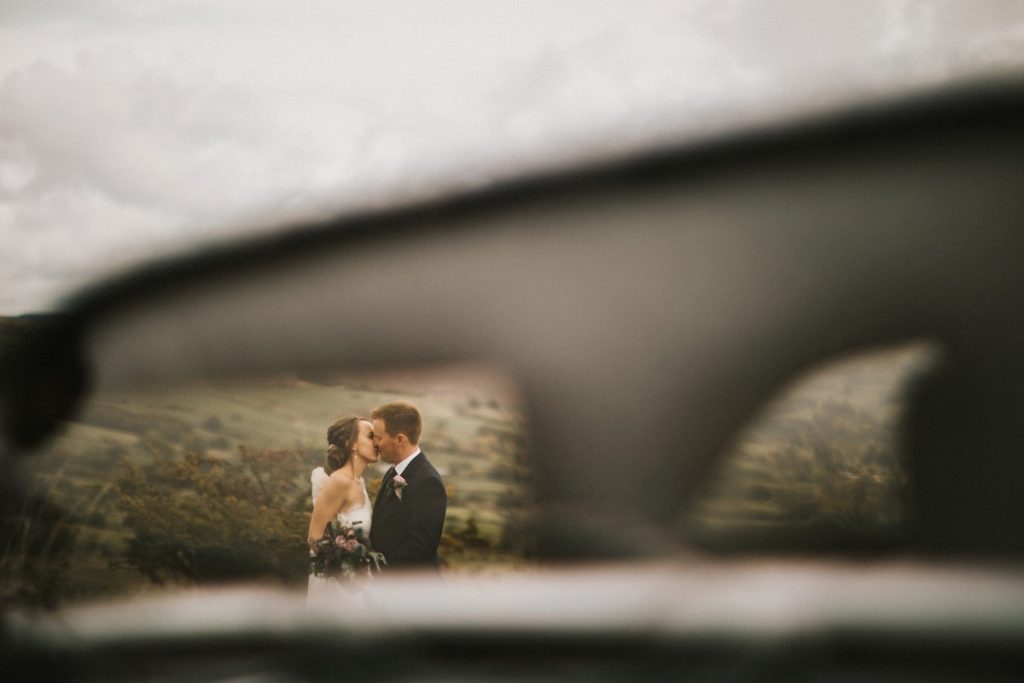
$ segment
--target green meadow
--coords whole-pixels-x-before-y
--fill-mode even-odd
[[[402,372],[314,377],[286,376],[227,382],[203,382],[154,390],[108,392],[92,396],[78,416],[44,449],[20,465],[17,473],[29,494],[15,513],[5,515],[0,598],[7,602],[53,605],[176,586],[259,580],[303,588],[307,572],[305,539],[310,510],[309,473],[324,460],[326,427],[343,414],[367,415],[376,405],[395,400],[413,401],[425,416],[421,446],[445,477],[450,505],[440,552],[448,574],[512,571],[534,565],[529,527],[535,509],[528,456],[528,432],[514,385],[502,375],[475,366]],[[900,440],[909,387],[939,359],[931,347],[913,344],[842,359],[801,377],[775,397],[740,431],[680,521],[681,534],[694,546],[713,552],[743,552],[883,550],[898,547],[913,522],[913,504]],[[367,472],[371,497],[384,470]]]
[[[36,540],[34,550],[6,553],[7,591],[59,602],[128,593],[158,584],[185,584],[232,580],[273,580],[296,586],[305,583],[305,538],[311,504],[308,479],[312,468],[323,463],[327,426],[344,414],[368,415],[374,406],[399,399],[416,403],[425,418],[421,446],[447,480],[449,506],[441,552],[447,571],[463,573],[517,568],[527,562],[524,529],[530,509],[529,477],[521,412],[510,386],[491,372],[463,368],[390,375],[319,378],[282,377],[230,382],[206,382],[157,390],[97,394],[57,439],[23,466],[21,474],[30,490],[49,504],[51,539]],[[380,466],[366,475],[372,497],[385,467]],[[265,546],[266,556],[285,556],[275,563],[244,551]],[[202,561],[200,550],[217,561]]]
[[[714,473],[702,486],[697,501],[683,521],[686,535],[701,546],[722,551],[877,551],[899,546],[913,525],[914,510],[901,431],[908,404],[908,394],[917,378],[931,370],[940,359],[935,349],[920,343],[848,357],[820,368],[794,381],[762,409],[736,437]]]

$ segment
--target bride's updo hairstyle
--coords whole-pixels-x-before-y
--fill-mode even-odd
[[[359,434],[359,423],[368,419],[358,416],[346,416],[338,420],[327,429],[327,440],[328,444],[325,471],[329,474],[345,465],[350,457],[354,446]]]

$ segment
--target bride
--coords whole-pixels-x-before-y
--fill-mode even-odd
[[[311,473],[313,509],[310,521],[307,540],[312,550],[316,542],[323,537],[328,523],[335,519],[341,526],[360,527],[368,538],[371,526],[372,507],[362,475],[367,465],[378,461],[378,455],[373,441],[372,424],[366,417],[350,416],[339,419],[327,429],[327,446],[326,468],[317,466]],[[332,590],[337,584],[337,580],[310,574],[308,581],[307,601]]]

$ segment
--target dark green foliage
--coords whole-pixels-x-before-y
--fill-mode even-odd
[[[204,583],[244,579],[271,579],[297,583],[306,577],[307,550],[304,543],[309,512],[308,494],[296,475],[307,469],[305,455],[295,451],[255,451],[241,447],[234,459],[218,459],[193,450],[178,456],[156,453],[151,465],[144,468],[126,461],[126,473],[118,483],[120,509],[125,513],[124,524],[131,536],[119,562],[136,569],[158,585],[169,582]]]

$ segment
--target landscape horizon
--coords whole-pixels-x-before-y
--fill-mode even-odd
[[[440,554],[447,572],[458,574],[517,570],[541,564],[533,551],[532,522],[536,513],[527,421],[514,379],[489,366],[467,365],[357,373],[288,374],[271,377],[196,382],[150,390],[106,392],[89,397],[80,413],[47,445],[17,468],[29,494],[20,513],[4,525],[15,532],[0,560],[4,571],[3,601],[60,604],[175,586],[238,580],[268,580],[299,589],[306,577],[305,534],[310,511],[309,470],[323,463],[327,427],[342,414],[367,415],[374,406],[399,399],[414,402],[424,415],[423,449],[445,477],[450,502]],[[936,349],[918,342],[842,358],[814,369],[781,390],[739,433],[678,523],[683,536],[694,547],[712,553],[887,549],[903,541],[914,518],[899,432],[912,382],[938,362]],[[384,468],[374,468],[366,474],[371,497]],[[10,326],[0,320],[0,345],[10,338]]]

